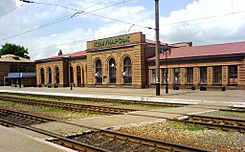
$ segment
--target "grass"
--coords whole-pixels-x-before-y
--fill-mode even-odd
[[[1,100],[0,99],[0,103],[1,103],[8,106],[16,106],[18,104],[14,102],[9,102]]]
[[[199,126],[189,125],[187,125],[183,127],[184,129],[192,131],[196,131],[203,130],[203,128]]]
[[[90,112],[72,112],[60,109],[47,107],[41,106],[35,106],[23,104],[6,101],[0,100],[0,106],[5,107],[12,109],[14,109],[22,111],[28,111],[28,112],[33,114],[40,115],[57,119],[75,119],[96,116],[100,115],[102,114],[98,114]]]
[[[44,111],[49,112],[62,113],[67,112],[67,111],[60,109],[53,108],[41,106],[39,108]]]
[[[170,124],[171,125],[178,128],[187,130],[192,131],[197,131],[204,130],[204,128],[200,126],[193,125],[189,125],[179,122],[169,122]]]
[[[159,106],[141,105],[137,104],[123,103],[110,102],[102,101],[103,102],[94,101],[94,99],[89,100],[83,99],[71,99],[59,97],[49,96],[29,95],[28,93],[27,95],[23,94],[17,94],[7,93],[3,93],[3,95],[11,96],[16,97],[22,97],[36,99],[47,100],[51,100],[59,102],[66,102],[75,103],[86,104],[100,106],[105,106],[121,108],[126,108],[140,110],[162,110],[170,107],[167,106]]]

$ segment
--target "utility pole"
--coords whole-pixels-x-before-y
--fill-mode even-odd
[[[71,55],[69,56],[69,79],[71,80],[69,82],[70,83],[70,90],[74,89],[72,88],[72,78],[71,78],[71,75],[73,78],[74,79],[74,74],[71,73],[71,72],[74,72],[74,70],[73,71],[71,71]],[[73,81],[74,81],[74,80]]]
[[[19,78],[19,88],[21,88],[21,74],[20,67],[20,63],[19,61],[18,66]]]
[[[165,55],[166,69],[164,71],[166,86],[165,92],[166,91],[165,93],[168,94],[169,90],[168,92],[169,88],[168,90],[168,54],[169,56],[171,52],[171,48],[167,45],[169,44],[164,44],[166,45],[162,48],[161,53],[163,53]]]
[[[165,91],[166,89],[166,94],[168,94],[168,53],[170,52],[166,51],[165,54],[166,52],[165,56],[166,54],[166,88]]]
[[[156,37],[155,52],[156,59],[155,59],[156,75],[155,85],[156,87],[156,96],[159,96],[160,94],[160,72],[159,57],[160,44],[159,41],[159,0],[155,0],[155,24],[156,28],[155,26]]]

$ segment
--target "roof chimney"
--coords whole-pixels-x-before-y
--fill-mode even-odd
[[[192,46],[192,42],[179,42],[181,43],[176,43],[172,44],[173,46],[178,47],[191,47]]]
[[[58,55],[59,56],[63,55],[63,54],[62,50],[59,50]]]

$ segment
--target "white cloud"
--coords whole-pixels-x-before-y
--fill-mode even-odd
[[[68,53],[76,51],[81,51],[86,49],[86,37],[91,37],[91,32],[90,30],[86,31],[82,29],[74,29],[74,30],[66,32],[51,34],[50,36],[46,37],[37,37],[31,41],[25,41],[31,38],[29,37],[28,36],[24,42],[24,45],[29,48],[33,48],[31,50],[31,58],[34,59],[39,59],[43,58],[57,55],[58,50],[63,50],[63,53]],[[82,40],[80,41],[75,41],[77,40]],[[72,42],[74,43],[69,43]]]
[[[244,10],[245,1],[239,0],[233,0],[233,5],[231,5],[232,0],[199,0],[198,2],[194,2],[191,4],[187,5],[185,9],[178,10],[171,13],[169,17],[162,18],[161,20],[162,24],[161,28],[161,40],[172,43],[176,42],[185,41],[192,41],[196,44],[201,45],[212,43],[221,43],[233,41],[240,41],[245,39],[245,34],[241,30],[245,23],[245,8]],[[187,20],[191,20],[201,18],[209,17],[210,16],[217,16],[212,18],[206,19],[202,19],[190,22],[186,22],[178,24],[170,24],[173,23]],[[243,9],[244,13],[235,13]],[[233,12],[233,14],[228,14]]]
[[[155,39],[155,31],[143,28],[144,27],[155,27],[154,14],[154,9],[145,8],[139,0],[137,3],[131,3],[114,7],[99,11],[93,13],[125,21],[137,25],[126,24],[89,15],[80,15],[73,19],[63,23],[58,24],[9,40],[10,42],[17,43],[29,48],[32,59],[38,59],[56,55],[59,49],[64,50],[64,53],[86,49],[86,41],[131,32],[142,31],[148,39]],[[196,44],[220,43],[245,40],[245,12],[231,15],[222,16],[223,14],[245,10],[245,0],[199,0],[189,4],[183,9],[172,11],[168,17],[160,16],[160,40],[169,43],[174,43],[184,41],[192,41]],[[16,11],[0,18],[0,39],[46,23],[66,15],[76,12],[56,7],[41,6],[32,4],[26,4]],[[106,1],[96,0],[80,0],[66,1],[50,0],[46,1],[38,0],[41,2],[57,4],[82,10],[86,8],[89,11],[100,8],[119,2],[123,2],[123,0],[110,0]],[[0,10],[8,9],[21,4],[14,0],[1,0],[0,5]],[[170,24],[172,23],[206,17],[209,16],[219,16],[219,17],[189,22],[185,22],[178,24]],[[67,43],[76,40],[83,40],[76,43]],[[65,43],[67,44],[56,46],[55,45]]]
[[[16,7],[15,2],[14,0],[1,0],[0,3],[0,15],[8,12]]]

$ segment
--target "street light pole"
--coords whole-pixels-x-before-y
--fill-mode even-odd
[[[165,52],[166,54],[165,58],[166,56],[166,89],[165,90],[167,95],[168,93],[168,53],[170,52],[167,51]]]
[[[159,57],[160,44],[159,41],[159,0],[155,0],[155,24],[156,28],[155,26],[156,38],[155,54],[156,58],[155,62],[156,74],[156,78],[155,82],[156,88],[156,96],[159,96],[160,94],[160,72]]]
[[[21,74],[20,67],[20,63],[19,61],[18,66],[19,78],[19,88],[21,88]]]
[[[165,58],[166,68],[164,72],[166,85],[166,89],[164,90],[166,90],[166,94],[168,94],[169,90],[168,89],[168,55],[170,55],[171,51],[171,49],[168,45],[167,43],[162,49],[161,51],[165,56]]]
[[[72,81],[71,76],[73,76],[71,73],[71,54],[69,57],[69,72],[70,86],[70,90],[74,89],[72,87]],[[72,72],[73,72],[73,71],[72,70]]]

